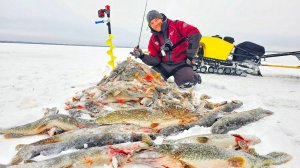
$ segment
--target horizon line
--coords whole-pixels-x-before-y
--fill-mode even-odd
[[[12,43],[27,44],[34,44],[49,45],[58,45],[73,46],[80,46],[95,47],[110,47],[108,46],[97,45],[85,44],[80,44],[60,43],[43,42],[37,42],[21,41],[1,41],[0,39],[0,43]],[[115,48],[129,48],[131,47],[122,46],[120,46],[118,47]]]

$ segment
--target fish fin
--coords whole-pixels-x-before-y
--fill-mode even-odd
[[[197,137],[196,139],[199,143],[203,144],[208,142],[209,138],[205,137]]]
[[[204,108],[210,110],[214,109],[214,107],[213,103],[207,101],[204,106]]]
[[[185,162],[181,160],[179,160],[181,164],[182,164],[184,168],[197,168],[197,167],[190,164],[188,164]]]
[[[246,159],[244,157],[240,156],[236,156],[229,158],[227,161],[229,166],[232,167],[245,167],[246,161]]]
[[[26,144],[18,144],[15,148],[16,151],[18,151],[22,148],[28,145]]]
[[[44,131],[46,126],[48,125],[46,124],[42,124],[40,125],[35,129],[38,130],[39,132],[43,132]]]
[[[69,165],[66,165],[62,168],[73,168],[73,165],[71,164],[67,164]]]
[[[265,156],[271,160],[271,164],[273,165],[277,165],[285,163],[291,160],[292,158],[292,156],[286,153],[282,152],[272,152],[270,153]]]
[[[150,126],[152,128],[154,128],[158,126],[160,124],[158,123],[151,123]]]
[[[8,133],[10,134],[5,134],[4,137],[6,139],[19,138],[25,136],[21,134],[16,134]]]
[[[214,103],[213,106],[216,107],[220,107],[229,103],[226,101],[225,101],[218,103]]]
[[[24,160],[24,163],[33,163],[37,161],[31,160]]]
[[[211,97],[211,96],[204,94],[203,93],[200,97],[200,100],[204,100],[212,98]]]
[[[42,145],[55,143],[63,141],[57,137],[48,137],[50,138],[43,139],[34,143],[36,145]]]
[[[20,156],[16,155],[17,156],[13,156],[15,157],[11,160],[10,165],[17,165],[23,161],[23,157],[22,159]]]
[[[150,136],[143,134],[142,136],[142,140],[141,141],[149,146],[153,146],[154,144],[154,143],[151,138]]]

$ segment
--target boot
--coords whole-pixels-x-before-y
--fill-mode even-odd
[[[201,76],[197,73],[196,72],[194,78],[195,76],[195,86],[197,84],[201,84],[202,83]]]

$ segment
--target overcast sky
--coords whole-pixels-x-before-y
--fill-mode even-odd
[[[137,45],[146,0],[0,0],[0,41],[18,41],[37,42],[62,43],[92,45],[104,45],[108,35],[106,24],[95,24],[95,20],[99,20],[97,10],[108,4],[111,6],[111,15],[112,33],[115,37],[113,43],[118,47],[133,47]],[[266,50],[300,50],[300,0],[223,0],[212,0],[208,1],[196,0],[149,0],[148,4],[147,11],[155,9],[163,13],[172,19],[182,20],[197,27],[203,35],[209,36],[217,34],[224,36],[230,36],[235,37],[236,43],[247,41],[255,42],[266,47]],[[151,34],[145,19],[141,41],[141,47],[147,47],[148,39]]]

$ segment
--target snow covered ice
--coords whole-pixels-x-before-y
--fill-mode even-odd
[[[108,74],[110,70],[106,64],[109,59],[106,53],[108,48],[104,47],[92,47],[26,44],[0,43],[0,116],[0,128],[14,126],[24,124],[38,119],[43,116],[43,109],[47,108],[58,107],[59,113],[66,113],[64,103],[76,93],[100,81],[104,74]],[[261,154],[266,154],[273,151],[280,151],[285,152],[293,156],[292,161],[277,167],[294,168],[300,166],[300,133],[299,129],[300,109],[300,69],[294,69],[275,68],[267,67],[260,67],[264,77],[252,76],[243,77],[208,74],[201,74],[203,83],[194,88],[195,93],[199,96],[202,94],[207,94],[211,96],[213,101],[232,100],[237,99],[243,101],[244,105],[237,111],[244,111],[259,107],[273,111],[274,115],[263,119],[259,121],[228,133],[238,133],[255,135],[263,141],[254,148]],[[16,144],[26,144],[46,137],[40,136],[26,137],[18,139],[4,139],[2,135],[0,138],[0,164],[8,164],[13,155],[16,153],[15,148]],[[295,57],[290,56],[268,59],[262,63],[268,63],[292,65],[299,65],[300,61]],[[202,133],[209,133],[210,129],[196,126],[176,136],[169,137],[174,139]],[[124,60],[129,56],[130,48],[115,48],[114,53],[118,58],[117,62]]]

